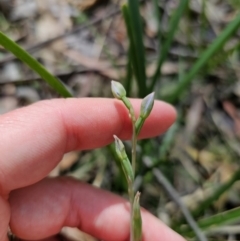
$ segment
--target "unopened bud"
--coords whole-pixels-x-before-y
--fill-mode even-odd
[[[150,114],[151,111],[153,107],[154,101],[154,92],[145,97],[142,101],[141,106],[140,115],[135,124],[135,127],[136,135],[140,135],[139,134],[144,123],[146,119]]]
[[[137,192],[134,199],[133,208],[133,217],[132,215],[133,221],[132,219],[133,225],[133,240],[136,241],[141,241],[142,239],[142,222],[140,206],[139,202],[140,196],[140,192]]]
[[[114,96],[116,98],[121,100],[122,98],[126,96],[126,92],[122,84],[118,82],[114,81],[111,81],[111,89]]]
[[[133,183],[134,179],[134,176],[131,164],[129,160],[125,151],[125,148],[122,142],[118,137],[114,135],[115,143],[115,147],[116,153],[118,157],[121,162],[121,166],[128,183]]]
[[[154,92],[148,95],[142,100],[141,107],[140,116],[144,119],[145,119],[149,116],[151,111],[153,107],[154,101]]]

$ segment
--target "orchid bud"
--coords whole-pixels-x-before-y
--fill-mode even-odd
[[[137,192],[134,199],[133,206],[133,212],[132,221],[134,226],[133,227],[133,240],[136,241],[141,241],[142,239],[142,222],[140,206],[139,202],[140,196],[140,192]]]
[[[127,182],[132,184],[134,180],[134,176],[131,164],[129,160],[125,151],[125,148],[122,142],[118,137],[114,135],[115,143],[115,147],[116,153],[118,157],[121,162],[121,166],[123,170],[125,176],[127,180]]]
[[[111,89],[114,96],[116,98],[120,100],[124,97],[126,96],[126,92],[122,84],[118,82],[114,81],[111,81]]]
[[[154,92],[148,95],[142,100],[141,107],[140,116],[144,119],[145,119],[149,116],[151,111],[153,107],[154,101]]]
[[[141,106],[140,115],[135,124],[135,128],[136,134],[137,135],[139,134],[142,127],[146,119],[150,114],[151,111],[153,107],[154,101],[154,92],[145,97],[142,101]]]

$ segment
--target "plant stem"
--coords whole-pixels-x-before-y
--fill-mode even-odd
[[[133,183],[131,183],[130,185],[129,183],[128,191],[129,195],[130,207],[130,241],[134,241],[133,238],[134,240],[133,233],[134,228],[133,217],[133,208],[134,196]]]
[[[132,165],[133,176],[135,176],[136,162],[136,154],[137,136],[136,129],[135,127],[136,119],[135,115],[134,110],[131,104],[129,104],[129,100],[125,98],[122,98],[122,100],[128,108],[130,117],[132,122],[132,157],[131,161]],[[132,182],[127,185],[129,185],[128,189],[130,205],[130,241],[134,241],[134,237],[133,235],[134,231],[133,212],[134,194],[134,187],[133,189],[134,182]]]
[[[123,97],[122,100],[127,108],[128,108],[130,116],[132,123],[132,167],[133,173],[135,176],[136,162],[136,150],[137,138],[135,125],[136,121],[136,119],[133,107],[132,106],[128,99],[125,97]]]
[[[135,126],[136,120],[134,112],[132,108],[129,109],[131,109],[130,112],[132,123],[132,161],[131,159],[133,174],[135,178],[136,162],[136,151],[137,139],[136,130]],[[134,182],[132,182],[129,186],[129,195],[131,211],[130,212],[130,224],[131,222],[130,229],[130,241],[134,241],[134,234],[133,236],[134,230],[133,212],[134,196],[134,186],[133,188]]]
[[[132,122],[133,128],[132,143],[132,168],[134,176],[135,176],[136,162],[136,152],[137,138],[135,126],[135,122]]]
[[[137,138],[135,125],[136,121],[135,115],[133,111],[133,110],[129,113],[133,113],[131,114],[132,126],[132,161],[131,159],[133,174],[135,178],[136,162],[136,152]],[[131,222],[130,237],[130,241],[134,241],[133,233],[134,231],[133,213],[134,193],[134,189],[133,187],[134,183],[131,183],[130,187],[128,188],[130,189],[129,193],[129,197],[131,205],[130,222]]]

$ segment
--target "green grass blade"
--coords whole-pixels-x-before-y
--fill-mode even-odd
[[[163,96],[163,99],[167,101],[172,103],[176,101],[181,95],[189,86],[195,77],[202,68],[206,65],[213,55],[217,53],[224,45],[227,41],[234,33],[239,28],[240,24],[240,13],[225,29],[210,46],[205,52],[203,52],[199,59],[196,62],[187,74],[183,77],[178,85],[172,93],[167,96]]]
[[[128,18],[128,22],[125,23],[130,25],[129,26],[131,34],[130,38],[131,42],[131,47],[133,52],[135,56],[133,60],[133,65],[134,71],[138,85],[139,91],[139,96],[142,97],[146,96],[147,92],[146,77],[145,55],[145,51],[143,41],[143,35],[142,22],[139,7],[139,1],[137,0],[128,0],[128,6],[125,6],[126,10],[129,13]]]
[[[161,48],[161,54],[160,54],[155,72],[152,78],[150,87],[149,92],[153,91],[155,85],[157,81],[160,77],[161,73],[161,68],[167,56],[171,46],[175,33],[176,32],[178,28],[178,24],[180,21],[180,19],[184,13],[188,6],[188,4],[189,0],[181,0],[179,6],[176,10],[170,22],[169,30],[167,34],[167,38],[163,44],[163,45]]]
[[[229,224],[234,222],[238,220],[240,220],[240,207],[233,209],[220,213],[217,214],[207,218],[203,219],[198,222],[199,226],[203,229],[206,230],[212,226],[216,227],[225,224]]]
[[[130,71],[131,68],[131,71],[126,72],[128,73],[127,74],[126,78],[128,78],[128,75],[133,74],[130,72],[134,71],[133,72],[137,80],[139,80],[139,78],[141,78],[139,74],[137,60],[137,56],[135,52],[133,47],[134,45],[133,33],[131,29],[130,21],[130,17],[129,12],[127,5],[123,5],[122,8],[122,12],[124,19],[128,35],[129,39],[129,45],[128,62],[128,67]],[[129,82],[127,84],[131,86]],[[140,89],[140,86],[139,87]],[[140,96],[140,93],[139,94]]]
[[[195,217],[199,215],[199,214],[205,210],[214,203],[214,201],[218,200],[222,194],[223,194],[231,188],[236,181],[240,180],[240,170],[237,170],[234,174],[229,181],[223,184],[208,198],[202,202],[196,210],[192,212],[193,216]]]
[[[159,46],[161,46],[162,40],[162,34],[161,19],[161,15],[160,13],[158,3],[160,2],[157,0],[152,0],[154,9],[154,14],[157,21],[157,32],[158,42]]]
[[[240,180],[240,169],[233,174],[233,175],[229,181],[223,184],[210,196],[200,203],[196,209],[192,211],[192,215],[196,218],[197,217],[205,210],[209,207],[225,193],[232,187],[235,182]],[[175,228],[181,224],[184,220],[183,217],[182,219],[177,222],[178,223],[173,224],[173,228]]]
[[[9,51],[13,54],[23,62],[27,64],[30,68],[40,75],[52,88],[62,96],[65,97],[72,97],[72,95],[67,89],[61,81],[55,77],[42,65],[28,53],[23,49],[16,43],[10,39],[4,34],[0,31],[0,45],[2,45],[5,49]]]
[[[233,209],[205,218],[198,221],[198,224],[201,229],[206,232],[211,229],[214,228],[219,227],[223,225],[230,224],[234,223],[240,220],[240,207],[238,207]],[[191,231],[190,232],[190,227],[186,227],[186,229],[180,233],[187,235],[187,236],[191,236],[195,234]]]
[[[126,68],[126,75],[125,79],[124,86],[126,90],[127,96],[131,96],[132,79],[133,75],[132,66],[132,62],[131,58],[132,58],[131,50],[131,46],[129,46],[128,55],[128,60]]]

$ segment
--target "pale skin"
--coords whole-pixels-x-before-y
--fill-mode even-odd
[[[131,122],[125,107],[118,100],[108,99],[82,98],[84,99],[75,99],[43,101],[11,112],[0,116],[0,131],[1,135],[0,150],[0,241],[7,241],[7,231],[9,226],[16,235],[23,240],[38,240],[57,241],[56,236],[63,226],[76,227],[93,236],[106,241],[127,241],[129,237],[129,206],[127,201],[119,196],[73,179],[65,178],[50,179],[45,177],[55,167],[65,153],[74,150],[88,150],[104,146],[112,142],[114,133],[121,139],[131,139]],[[174,109],[169,105],[163,102],[155,101],[154,107],[140,134],[140,138],[148,138],[156,136],[167,130],[175,120],[176,114]],[[143,221],[143,241],[184,241],[183,237],[177,234],[148,212],[143,209],[142,213]],[[137,100],[131,100],[137,116],[141,101]]]

